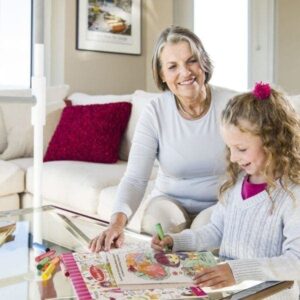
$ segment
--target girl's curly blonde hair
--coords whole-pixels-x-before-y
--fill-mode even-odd
[[[265,168],[263,175],[265,178],[269,189],[274,188],[276,178],[280,177],[280,181],[283,188],[288,191],[287,187],[289,182],[300,184],[300,120],[299,116],[284,95],[284,94],[271,88],[270,95],[267,99],[259,100],[250,92],[236,96],[229,101],[222,113],[221,122],[222,125],[233,125],[239,128],[243,132],[248,132],[262,139],[263,147],[267,157]],[[230,151],[227,146],[227,161],[226,180],[221,186],[219,192],[220,200],[222,197],[223,193],[236,183],[241,170],[238,164],[230,162]],[[253,126],[246,128],[241,125],[242,121],[247,121]]]

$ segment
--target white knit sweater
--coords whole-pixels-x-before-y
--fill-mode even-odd
[[[271,194],[272,201],[266,191],[260,193],[243,201],[241,194],[243,176],[241,176],[235,186],[225,196],[223,202],[219,202],[213,212],[210,223],[194,231],[189,229],[177,234],[171,235],[174,241],[173,251],[182,250],[186,251],[197,250],[205,250],[215,248],[220,248],[220,257],[226,260],[230,266],[237,284],[245,280],[259,280],[263,281],[280,280],[300,280],[300,185],[290,184],[289,188],[296,200],[292,199],[288,193],[283,190],[278,181],[276,189]],[[294,288],[279,293],[271,299],[299,299],[299,288],[295,281]]]
[[[155,182],[155,186],[150,196],[151,199],[160,196],[167,196],[173,198],[190,213],[195,214],[217,203],[217,194],[220,176],[225,173],[225,159],[224,155],[225,145],[221,137],[219,128],[220,116],[222,110],[235,92],[223,88],[211,86],[212,101],[209,109],[205,116],[196,120],[188,120],[183,118],[178,111],[174,96],[171,92],[166,92],[156,99],[152,100],[144,110],[139,119],[135,132],[131,148],[126,172],[119,185],[114,206],[112,213],[123,212],[129,217],[135,212],[143,198],[155,158],[159,163],[159,171]]]

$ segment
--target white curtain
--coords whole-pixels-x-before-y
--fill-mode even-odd
[[[15,88],[29,88],[30,86],[31,52],[31,0],[15,0],[11,1],[5,0],[0,0],[0,89]]]

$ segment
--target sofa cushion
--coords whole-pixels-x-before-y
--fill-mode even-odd
[[[0,156],[0,158],[7,160],[20,157],[28,157],[32,156],[33,150],[33,132],[31,124],[31,104],[21,104],[2,104],[2,108],[4,113],[5,124],[7,132],[7,147],[4,152]]]
[[[10,194],[12,195],[4,196],[0,196],[0,211],[4,211],[11,210],[19,209],[20,207],[20,202],[19,195],[17,194]]]
[[[132,97],[132,106],[133,104],[131,116],[121,144],[120,153],[120,158],[123,160],[128,160],[129,152],[131,147],[131,143],[133,138],[134,133],[137,122],[141,113],[146,106],[151,100],[155,99],[161,95],[161,93],[149,93],[142,90],[139,90],[135,91]]]
[[[19,167],[17,165],[7,161],[4,161],[0,160],[0,196],[5,196],[9,195],[23,192],[25,187],[25,172]]]
[[[7,147],[0,156],[0,159],[7,160],[22,157],[31,157],[33,154],[33,128],[31,122],[31,118],[32,104],[8,103],[1,103],[1,107],[3,112],[3,117],[7,135]],[[47,103],[46,112],[50,113],[58,108],[63,106],[63,99],[68,92],[69,86],[65,85],[60,85],[62,86],[47,87],[46,93]],[[0,94],[10,96],[31,96],[31,90],[13,90],[9,91],[1,91]]]
[[[99,104],[104,104],[118,102],[131,102],[132,96],[132,94],[120,95],[91,95],[83,93],[74,93],[69,96],[68,96],[66,100],[67,100],[66,104],[69,105],[80,105]]]
[[[17,158],[19,159],[15,159],[8,161],[11,163],[16,165],[21,169],[25,171],[32,166],[33,166],[33,158]]]
[[[61,117],[61,116],[63,109],[58,109],[48,113],[46,117],[46,125],[45,123],[43,134],[44,134],[43,139],[43,150],[45,156],[46,151],[51,140],[58,124]]]
[[[0,108],[0,154],[4,151],[7,146],[7,137],[6,130],[3,118],[3,115],[1,107]]]
[[[119,148],[122,136],[126,128],[131,112],[131,103],[125,102],[117,103],[70,106],[64,108],[60,121],[51,140],[45,156],[44,161],[63,160],[71,160],[92,162],[115,163],[119,158]]]
[[[100,191],[106,187],[118,184],[126,169],[126,162],[119,161],[115,164],[104,164],[73,161],[55,161],[51,162],[43,163],[42,190],[42,197],[47,199],[53,203],[64,205],[86,213],[95,214],[97,210]],[[26,179],[26,190],[33,194],[33,169],[32,167],[27,170]]]

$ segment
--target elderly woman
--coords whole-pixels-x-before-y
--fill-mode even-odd
[[[235,94],[231,91],[210,86],[208,83],[212,75],[212,63],[199,38],[192,32],[184,28],[172,26],[162,32],[157,42],[152,61],[153,75],[158,88],[165,92],[146,107],[139,120],[135,133],[130,153],[127,170],[119,185],[109,228],[89,243],[91,251],[109,250],[111,246],[120,247],[125,239],[123,231],[130,217],[135,213],[143,198],[145,190],[155,159],[159,161],[159,169],[154,188],[150,196],[149,206],[146,208],[142,222],[142,231],[152,234],[155,224],[160,222],[165,230],[171,232],[178,232],[189,226],[198,213],[216,203],[219,178],[225,171],[224,145],[219,132],[219,116],[228,99]]]

